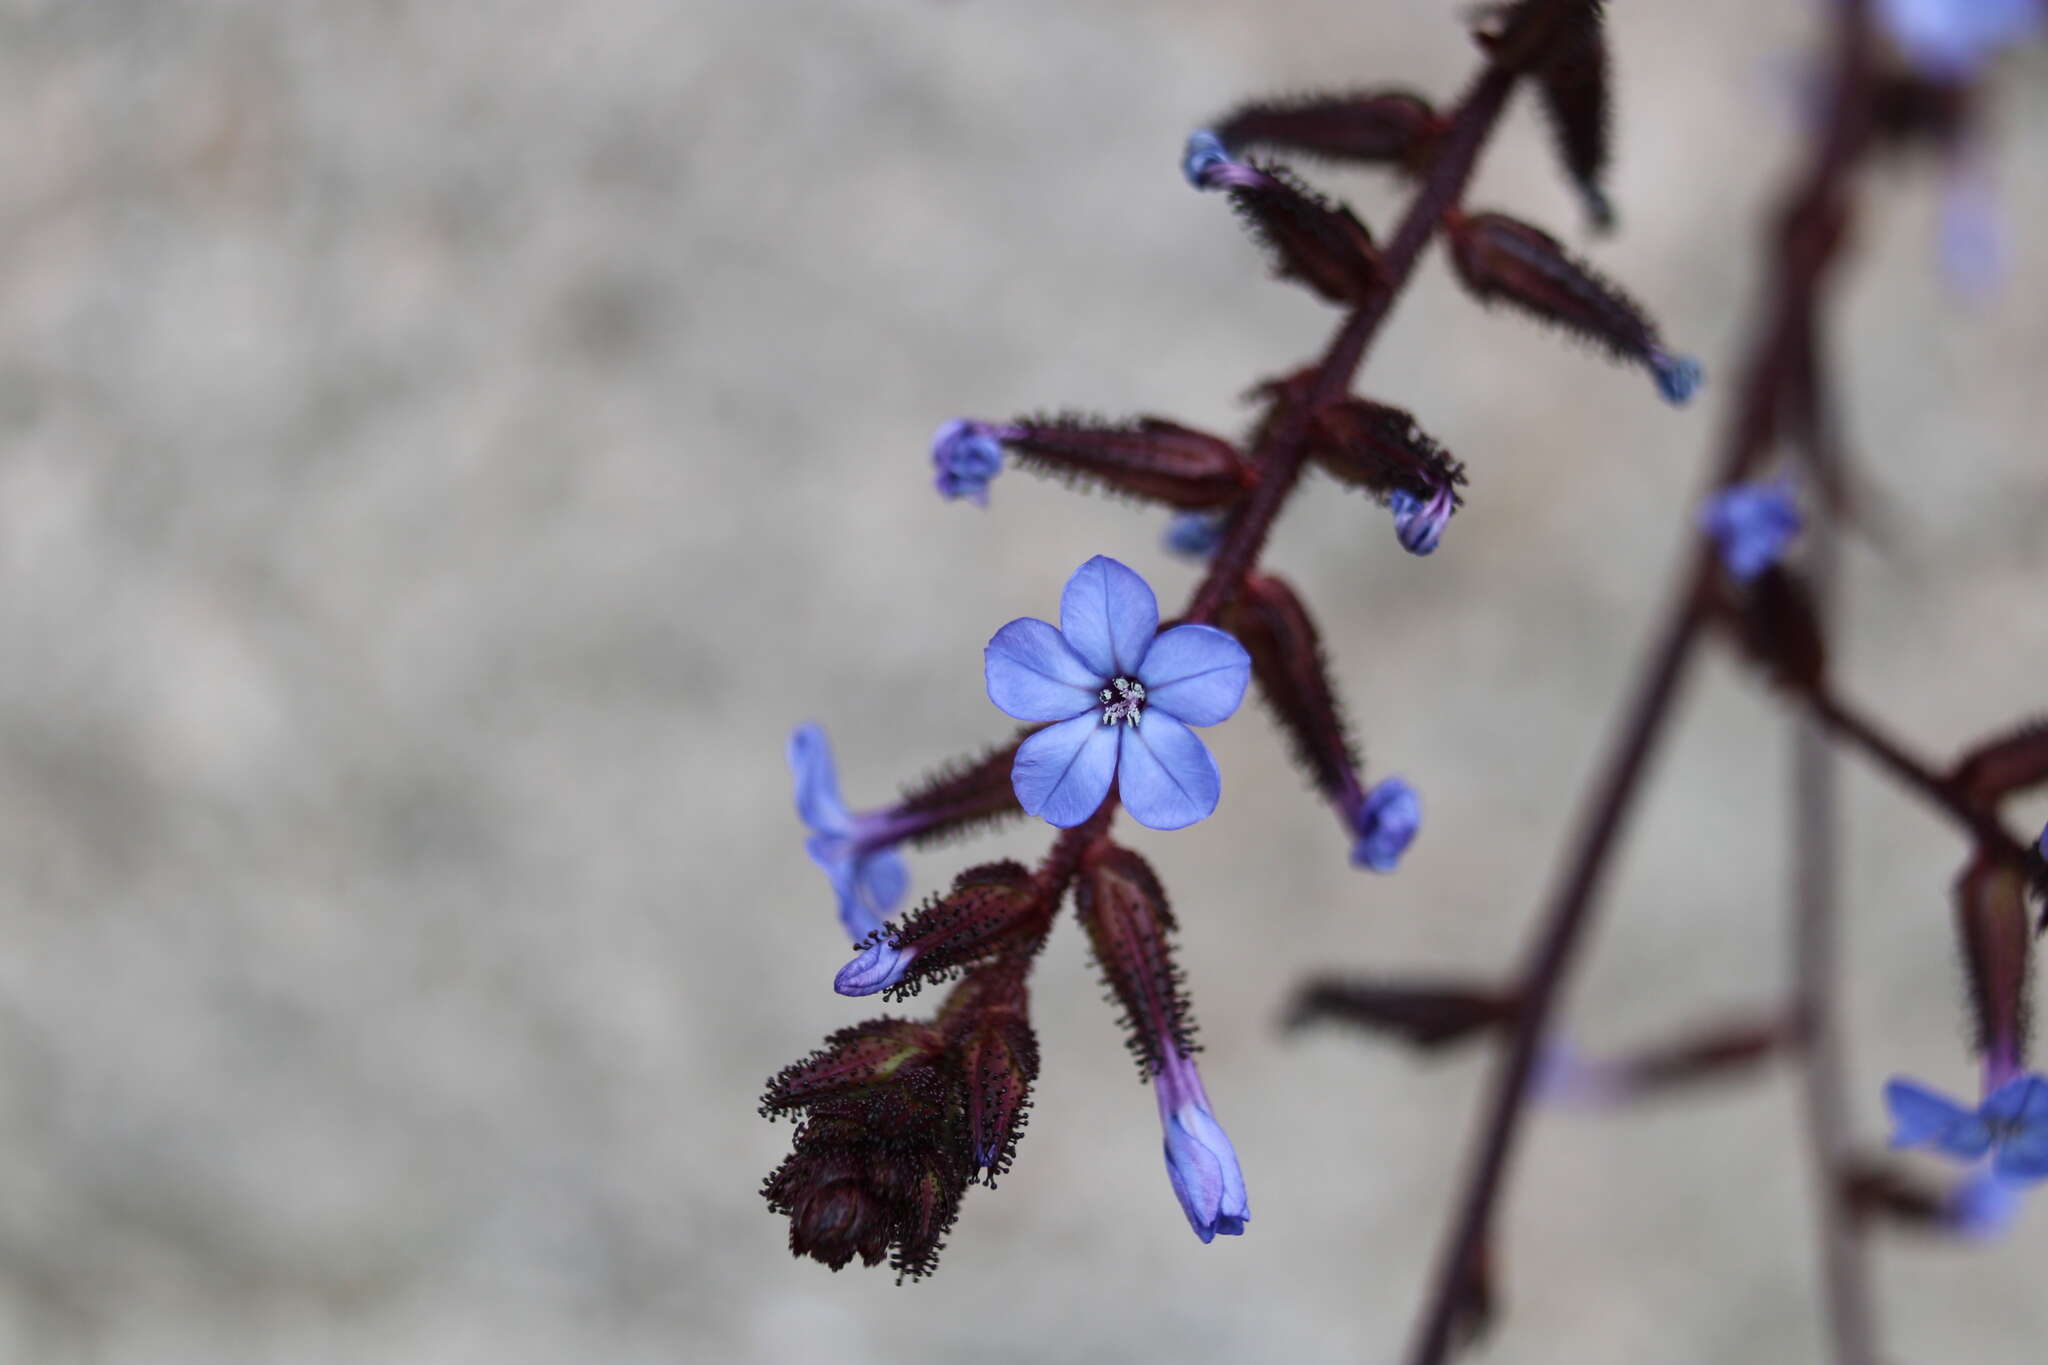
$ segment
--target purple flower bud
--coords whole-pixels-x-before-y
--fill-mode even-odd
[[[1397,489],[1389,497],[1389,507],[1393,514],[1397,536],[1404,549],[1419,556],[1429,555],[1438,547],[1444,528],[1453,512],[1453,500],[1449,488],[1440,488],[1426,501],[1405,490]]]
[[[935,488],[948,501],[967,497],[981,507],[987,504],[987,485],[1003,468],[1003,451],[995,428],[987,424],[957,418],[941,426],[935,434],[932,446]]]
[[[1190,185],[1199,190],[1214,188],[1208,178],[1212,169],[1229,164],[1230,157],[1220,138],[1212,131],[1204,129],[1195,132],[1187,139],[1182,166],[1183,173]]]
[[[1399,777],[1389,777],[1378,783],[1360,798],[1347,803],[1346,814],[1357,837],[1353,847],[1352,863],[1383,874],[1394,871],[1406,849],[1419,830],[1421,816],[1419,796],[1411,786]]]
[[[1700,528],[1715,540],[1727,571],[1739,581],[1748,582],[1776,563],[1804,522],[1786,484],[1754,482],[1727,487],[1708,499],[1699,516]]]
[[[1194,1232],[1206,1244],[1220,1235],[1242,1235],[1250,1216],[1244,1181],[1236,1153],[1226,1133],[1216,1121],[1194,1063],[1169,1041],[1165,1046],[1166,1064],[1154,1081],[1164,1136],[1164,1155],[1170,1181]]]
[[[1874,16],[1906,58],[1926,76],[1957,82],[1969,79],[2001,49],[2033,37],[2042,27],[2044,16],[2043,0],[1878,0]]]
[[[916,949],[898,948],[888,937],[882,937],[869,945],[837,973],[834,980],[834,988],[837,993],[848,996],[863,996],[877,993],[899,984],[904,979],[917,956]]]
[[[1169,552],[1198,561],[1208,561],[1222,543],[1226,516],[1220,513],[1196,511],[1183,511],[1175,514],[1170,520],[1163,537],[1163,545]]]
[[[1703,366],[1695,359],[1654,349],[1647,357],[1659,392],[1665,401],[1675,406],[1683,406],[1690,400],[1704,379]]]

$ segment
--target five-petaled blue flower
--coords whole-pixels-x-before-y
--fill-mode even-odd
[[[1019,746],[1012,772],[1013,789],[1023,809],[1059,827],[1076,827],[1095,813],[1114,783],[1131,817],[1152,829],[1182,829],[1212,814],[1220,796],[1220,774],[1204,743],[1187,727],[1217,724],[1236,711],[1249,680],[1250,657],[1232,636],[1210,626],[1187,623],[1159,633],[1156,596],[1142,577],[1116,560],[1097,555],[1075,571],[1063,590],[1059,628],[1033,617],[1012,621],[996,633],[985,650],[985,683],[992,703],[1019,720],[1050,723]]]
[[[793,732],[788,745],[788,760],[794,780],[795,803],[800,817],[812,832],[805,846],[808,854],[827,875],[837,895],[842,926],[856,944],[872,935],[908,889],[908,865],[895,847],[910,826],[886,812],[850,813],[841,798],[830,745],[821,727],[807,723]]]
[[[1802,516],[1786,485],[1781,482],[1753,482],[1729,486],[1709,498],[1699,513],[1700,527],[1715,541],[1727,571],[1739,581],[1749,582],[1776,562],[1803,525]]]
[[[1893,1147],[1927,1147],[1953,1159],[1974,1162],[1992,1152],[1992,1173],[2000,1180],[2014,1184],[2048,1179],[2048,1077],[2029,1073],[2003,1083],[1975,1111],[1912,1081],[1897,1077],[1887,1084],[1884,1096],[1895,1126]]]
[[[1206,1244],[1217,1235],[1242,1235],[1250,1216],[1243,1175],[1234,1147],[1215,1117],[1194,1062],[1170,1042],[1166,1044],[1166,1060],[1154,1081],[1163,1132],[1164,1157],[1172,1186],[1196,1235]]]

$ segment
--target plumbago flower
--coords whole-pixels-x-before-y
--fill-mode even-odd
[[[1220,772],[1204,744],[1188,727],[1217,724],[1237,710],[1250,676],[1250,657],[1231,635],[1207,625],[1184,624],[1160,633],[1156,596],[1142,577],[1115,559],[1097,555],[1077,569],[1062,592],[1060,627],[1035,618],[1020,618],[1000,628],[985,649],[985,678],[990,701],[1016,719],[1051,723],[1019,745],[1011,775],[1022,808],[1058,827],[1073,827],[1090,818],[1115,785],[1126,810],[1141,824],[1161,831],[1186,827],[1212,814],[1221,794]]]
[[[885,812],[854,814],[842,800],[830,743],[821,727],[806,723],[792,734],[787,748],[798,814],[811,831],[805,851],[826,874],[837,896],[841,924],[856,943],[872,934],[906,893],[909,879],[907,864],[895,847],[905,830]]]
[[[1895,1126],[1891,1144],[1896,1148],[1925,1147],[1953,1159],[1974,1163],[1991,1154],[1992,1175],[2007,1184],[2030,1183],[2048,1178],[2048,1077],[2029,1073],[2004,1082],[1974,1111],[1909,1079],[1895,1078],[1886,1087],[1885,1098]]]

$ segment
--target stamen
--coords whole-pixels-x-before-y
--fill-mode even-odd
[[[1134,727],[1139,725],[1146,692],[1142,684],[1134,679],[1119,676],[1113,680],[1112,686],[1101,689],[1099,696],[1103,704],[1103,724],[1108,725],[1125,722]]]

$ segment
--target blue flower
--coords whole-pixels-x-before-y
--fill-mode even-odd
[[[1233,1145],[1215,1118],[1194,1062],[1169,1042],[1165,1049],[1166,1061],[1154,1082],[1163,1132],[1164,1159],[1172,1186],[1196,1235],[1206,1244],[1219,1235],[1242,1235],[1250,1216],[1243,1175]]]
[[[895,846],[909,828],[886,813],[850,813],[842,800],[829,743],[821,727],[808,723],[793,731],[787,749],[798,815],[812,832],[805,846],[808,854],[826,874],[838,898],[840,921],[856,945],[880,929],[884,918],[908,890],[908,868]]]
[[[985,423],[957,419],[943,424],[934,435],[931,454],[936,490],[947,500],[966,498],[983,507],[987,504],[989,483],[1003,468],[1003,455],[998,429]]]
[[[1438,546],[1444,529],[1455,507],[1449,488],[1440,488],[1427,501],[1401,488],[1390,494],[1388,505],[1393,514],[1398,539],[1405,549],[1419,556],[1427,556]]]
[[[1727,571],[1739,581],[1748,582],[1775,563],[1803,526],[1802,516],[1785,483],[1754,482],[1730,486],[1708,498],[1699,515],[1699,525],[1716,543]]]
[[[1421,814],[1419,796],[1411,786],[1399,777],[1388,777],[1363,794],[1350,793],[1342,801],[1345,813],[1356,835],[1351,862],[1379,873],[1392,872],[1419,829]]]
[[[1163,537],[1164,548],[1175,554],[1202,561],[1210,560],[1221,545],[1228,514],[1205,511],[1179,511],[1172,516]]]
[[[1115,783],[1132,818],[1153,829],[1180,829],[1212,814],[1220,796],[1220,772],[1203,742],[1188,728],[1220,723],[1238,708],[1250,675],[1250,658],[1234,637],[1207,625],[1183,624],[1160,634],[1156,597],[1144,579],[1117,560],[1097,555],[1075,571],[1063,590],[1060,627],[1032,617],[1011,621],[993,636],[985,651],[986,690],[993,704],[1020,721],[1051,722],[1020,745],[1012,769],[1013,789],[1022,808],[1058,827],[1075,827],[1094,814]]]
[[[1956,81],[1969,79],[2001,49],[2032,37],[2040,31],[2044,20],[2043,0],[1878,0],[1875,16],[1908,61],[1930,77]]]
[[[1974,1111],[1907,1079],[1895,1078],[1886,1086],[1885,1097],[1895,1128],[1892,1147],[1926,1147],[1957,1160],[1973,1162],[1993,1153],[1992,1172],[1998,1179],[2015,1184],[2048,1179],[2048,1077],[2028,1073],[2004,1083]]]

